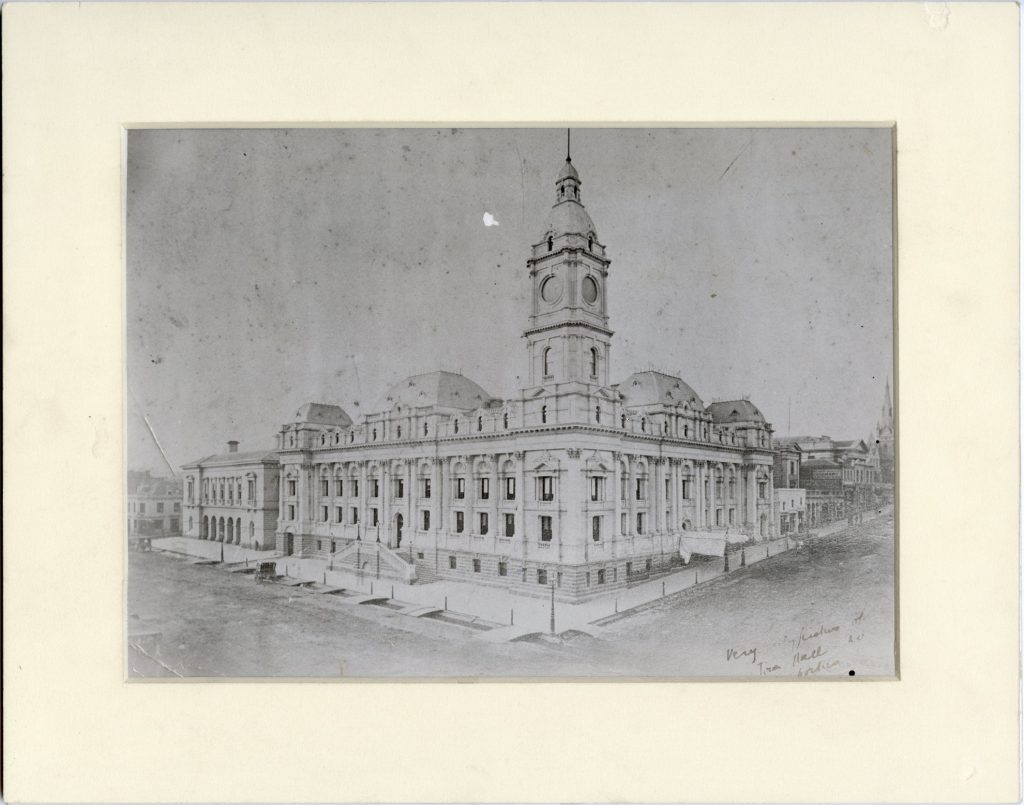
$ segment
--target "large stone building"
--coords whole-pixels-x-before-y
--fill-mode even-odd
[[[585,595],[676,564],[688,535],[719,542],[765,539],[774,531],[771,426],[748,399],[705,405],[698,393],[678,376],[643,370],[613,384],[607,283],[611,261],[581,200],[579,175],[568,157],[554,184],[555,200],[545,228],[531,248],[524,277],[531,289],[525,332],[528,385],[509,398],[497,398],[463,375],[439,370],[409,377],[385,392],[376,408],[356,422],[336,404],[307,403],[279,430],[277,452],[247,456],[230,453],[186,466],[188,533],[267,544],[271,530],[269,499],[241,498],[251,468],[264,496],[275,494],[271,478],[280,462],[275,541],[281,554],[323,558],[333,566],[412,582],[444,577],[535,589],[554,585],[561,597]]]
[[[239,452],[237,441],[229,441],[227,453],[208,456],[183,466],[184,481],[183,496],[185,536],[236,544],[259,550],[273,549],[275,545],[279,494],[279,463],[275,450]]]

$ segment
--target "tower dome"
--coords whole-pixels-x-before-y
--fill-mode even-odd
[[[544,238],[570,234],[597,239],[597,235],[593,222],[580,199],[581,182],[578,172],[571,162],[571,156],[567,158],[556,180],[556,200],[546,220]]]

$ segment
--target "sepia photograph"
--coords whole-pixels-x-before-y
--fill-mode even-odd
[[[896,540],[895,127],[612,128],[130,128],[125,138],[126,672],[127,678],[548,679],[878,679],[898,675]]]

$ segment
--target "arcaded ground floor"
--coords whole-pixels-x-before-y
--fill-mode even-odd
[[[616,617],[613,610],[597,618],[586,636],[566,627],[563,610],[556,605],[558,640],[527,633],[509,642],[494,637],[509,633],[509,624],[465,615],[451,602],[447,613],[440,600],[435,607],[401,600],[401,591],[374,589],[329,593],[326,586],[288,586],[302,570],[294,563],[281,583],[259,583],[247,575],[158,552],[130,554],[128,594],[129,676],[242,677],[469,677],[688,677],[820,675],[864,678],[894,674],[894,544],[891,514],[804,542],[803,546],[670,594]]]

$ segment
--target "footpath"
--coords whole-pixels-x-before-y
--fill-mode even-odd
[[[616,588],[573,603],[554,600],[555,629],[551,629],[552,603],[548,587],[539,587],[535,593],[443,579],[424,584],[410,584],[332,568],[327,560],[286,556],[273,551],[258,551],[233,545],[181,537],[153,540],[153,549],[191,558],[198,563],[219,564],[231,572],[254,572],[259,561],[276,562],[277,583],[340,596],[352,604],[373,603],[411,617],[424,617],[472,628],[483,641],[502,642],[533,634],[580,632],[597,637],[601,631],[600,622],[667,596],[674,595],[744,567],[763,561],[798,546],[801,542],[840,532],[852,525],[845,519],[811,531],[757,543],[727,552],[727,557],[696,557],[686,566],[656,577]],[[863,514],[862,522],[867,522],[890,511],[891,507]]]

